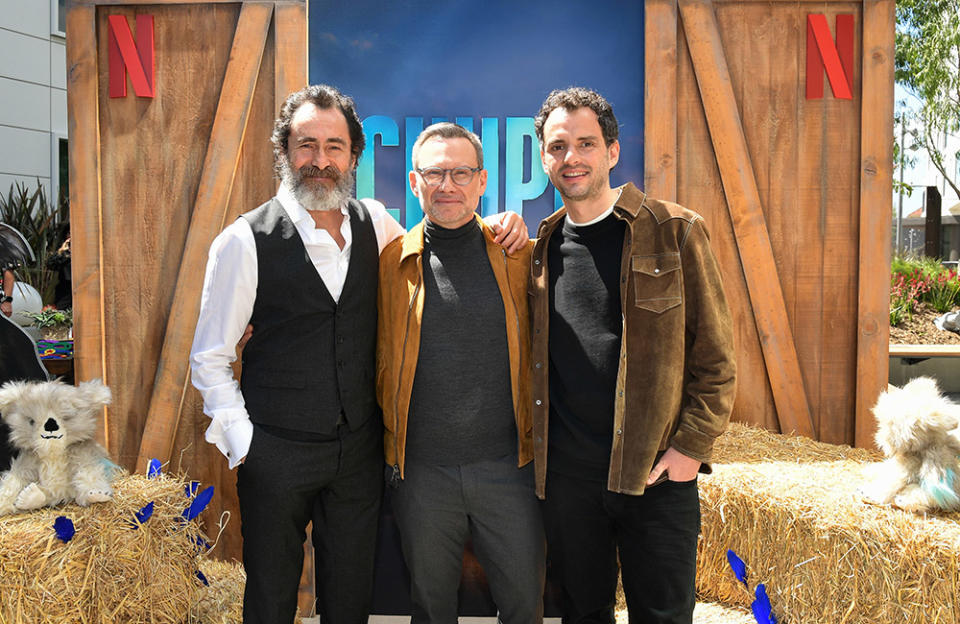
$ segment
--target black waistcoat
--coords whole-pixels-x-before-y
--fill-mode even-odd
[[[369,214],[362,204],[354,200],[348,202],[352,240],[349,268],[339,302],[334,301],[310,259],[294,224],[278,201],[274,199],[241,217],[250,223],[256,243],[258,266],[258,286],[251,321],[255,331],[243,352],[241,387],[247,410],[253,422],[307,432],[332,433],[341,414],[353,430],[378,413],[375,395],[375,358],[377,318],[378,245]]]

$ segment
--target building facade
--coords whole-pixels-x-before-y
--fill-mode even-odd
[[[45,190],[49,200],[57,197],[62,188],[66,191],[67,169],[67,104],[65,38],[65,0],[0,0],[0,193],[5,195],[13,184],[19,182],[34,190],[38,182]]]

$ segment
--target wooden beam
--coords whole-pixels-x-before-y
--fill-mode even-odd
[[[246,2],[242,6],[207,150],[160,357],[153,394],[151,398],[137,460],[138,471],[144,469],[148,461],[154,457],[166,462],[170,457],[179,422],[184,394],[187,388],[189,367],[188,356],[199,311],[204,272],[197,268],[206,266],[206,256],[212,240],[220,231],[227,210],[273,10],[273,4]]]
[[[275,66],[275,113],[279,113],[280,108],[288,95],[306,86],[308,81],[308,53],[306,4],[294,4],[278,5],[275,10],[274,21],[276,49]]]
[[[954,344],[889,344],[889,357],[912,358],[953,357],[953,358],[960,357],[960,345]]]
[[[862,53],[861,138],[859,283],[855,446],[872,447],[875,425],[871,410],[879,395],[887,387],[889,371],[888,349],[889,338],[890,238],[890,213],[892,193],[892,153],[889,140],[893,133],[895,0],[865,0],[863,4]]]
[[[678,85],[677,69],[678,55],[677,0],[645,0],[645,76],[644,123],[644,191],[655,198],[677,202],[677,107]]]
[[[96,27],[96,8],[81,6],[68,10],[66,23],[67,43],[67,106],[68,112],[71,242],[71,263],[75,333],[74,368],[76,382],[100,378],[105,381],[104,312],[103,291],[100,168],[98,70]],[[109,412],[104,412],[102,427],[96,437],[106,448],[110,448],[107,421]]]
[[[750,157],[711,0],[680,0],[679,5],[687,40],[736,237],[738,248],[781,429],[816,438],[791,329]]]

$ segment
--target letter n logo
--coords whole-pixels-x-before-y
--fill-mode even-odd
[[[826,16],[822,14],[808,14],[807,29],[806,99],[819,99],[823,97],[824,91],[823,76],[825,71],[836,99],[852,99],[853,75],[854,15],[836,15],[836,44],[831,35]]]
[[[126,78],[128,73],[136,96],[155,98],[154,53],[154,21],[152,15],[140,15],[136,17],[136,43],[126,18],[121,15],[109,15],[108,20],[109,94],[111,98],[121,98],[126,96]]]

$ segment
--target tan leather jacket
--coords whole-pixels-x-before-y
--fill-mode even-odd
[[[384,445],[386,462],[399,470],[399,477],[403,477],[407,420],[420,343],[420,331],[424,300],[422,282],[423,222],[389,245],[380,254],[378,309],[377,390],[385,424]],[[504,304],[512,387],[512,395],[518,434],[518,465],[522,466],[533,459],[529,369],[530,363],[530,335],[527,299],[531,244],[514,255],[507,255],[501,246],[493,242],[493,233],[485,223],[477,217],[477,222],[483,233],[489,258]]]
[[[626,184],[613,210],[616,217],[627,222],[621,269],[622,341],[616,388],[613,440],[607,486],[613,492],[640,495],[657,456],[669,447],[706,464],[710,459],[714,441],[726,427],[734,400],[736,369],[732,325],[718,269],[701,216],[678,205],[648,198],[632,184]],[[531,312],[533,319],[533,355],[532,380],[537,496],[544,497],[547,466],[549,402],[548,358],[549,284],[547,258],[548,239],[567,213],[563,207],[540,224],[531,265]]]

